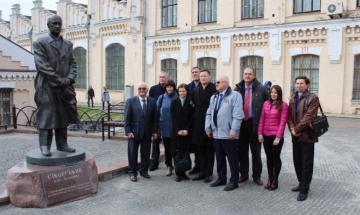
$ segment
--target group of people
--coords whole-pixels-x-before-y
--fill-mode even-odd
[[[107,87],[105,85],[103,88],[103,91],[101,95],[102,109],[103,110],[105,110],[105,104],[106,102],[108,106],[109,105],[110,99],[110,95]],[[94,107],[94,101],[95,94],[94,90],[92,86],[89,86],[87,93],[88,97],[87,103],[88,107]]]
[[[193,81],[189,84],[181,84],[177,86],[175,82],[168,79],[168,75],[165,71],[160,73],[158,84],[149,88],[146,83],[140,83],[137,88],[138,94],[127,100],[125,111],[125,132],[128,138],[128,155],[130,180],[136,183],[138,171],[143,178],[150,178],[149,172],[158,169],[160,152],[159,145],[163,141],[165,152],[165,163],[167,167],[167,176],[171,176],[174,171],[174,159],[178,154],[195,153],[194,168],[188,172],[175,170],[175,181],[189,180],[189,175],[195,175],[192,180],[203,180],[206,184],[212,181],[214,161],[216,157],[217,180],[209,185],[215,187],[225,185],[224,191],[230,191],[238,188],[238,184],[249,180],[249,148],[252,156],[252,181],[259,186],[265,185],[260,177],[262,172],[261,149],[263,144],[267,160],[268,180],[264,187],[269,190],[277,190],[279,183],[279,176],[281,168],[281,152],[284,141],[284,131],[287,124],[291,133],[293,145],[293,158],[298,185],[291,190],[298,193],[297,201],[304,201],[307,197],[313,172],[314,150],[314,144],[317,140],[312,134],[309,126],[316,117],[319,105],[319,98],[314,94],[309,92],[310,80],[304,76],[297,77],[295,81],[296,90],[288,104],[282,99],[282,88],[278,85],[268,86],[260,83],[256,78],[254,69],[249,67],[244,69],[243,80],[231,89],[228,76],[222,75],[217,78],[215,84],[211,83],[211,75],[209,70],[195,67],[191,70]],[[227,159],[231,173],[228,183],[227,176]],[[138,147],[140,146],[141,162],[138,168]]]

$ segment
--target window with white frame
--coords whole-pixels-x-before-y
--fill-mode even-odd
[[[162,0],[162,19],[161,24],[162,28],[171,27],[173,27],[177,26],[177,0]]]
[[[293,6],[293,12],[296,13],[300,13],[313,12],[320,11],[321,7],[321,0],[293,0],[294,5]]]
[[[354,61],[354,70],[353,83],[352,100],[355,100],[360,101],[360,54],[358,55],[356,55]]]
[[[11,99],[12,89],[0,89],[0,126],[9,126],[11,122]]]
[[[169,80],[173,80],[176,84],[177,78],[177,61],[176,59],[172,59],[168,58],[170,59],[165,59],[161,60],[161,71],[163,71],[168,72],[168,76]]]
[[[248,67],[252,68],[255,72],[256,76],[256,79],[261,83],[263,83],[263,57],[257,56],[245,56],[247,57],[242,57],[240,61],[240,78],[242,81],[243,77],[244,69]]]
[[[199,0],[198,3],[198,22],[199,24],[204,23],[216,22],[217,20],[217,0]]]
[[[86,80],[87,76],[86,72],[87,68],[86,59],[86,50],[82,47],[78,47],[73,50],[73,56],[76,63],[76,67],[77,75],[76,80],[75,87],[78,88],[86,89]]]
[[[125,74],[125,49],[122,45],[117,43],[113,43],[107,47],[105,52],[106,70],[106,86],[111,90],[124,90]]]
[[[211,80],[214,82],[216,79],[216,58],[208,57],[202,57],[204,58],[199,58],[197,61],[197,66],[201,68],[202,69],[206,69],[210,71],[211,75]]]
[[[293,91],[294,89],[295,78],[299,76],[305,76],[309,78],[310,80],[310,92],[317,94],[319,93],[319,56],[307,54],[306,55],[302,55],[294,56],[292,59],[292,67],[291,84]]]
[[[242,19],[250,19],[263,18],[264,16],[264,0],[242,0]]]

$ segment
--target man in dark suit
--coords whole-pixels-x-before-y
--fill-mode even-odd
[[[128,155],[129,167],[128,172],[130,176],[130,181],[137,182],[137,171],[139,170],[141,176],[145,178],[150,178],[148,172],[150,155],[151,139],[152,135],[155,139],[157,136],[156,109],[156,101],[150,97],[147,96],[148,88],[147,84],[143,83],[138,85],[138,95],[128,99],[126,102],[125,115],[125,132],[128,139]],[[138,170],[138,158],[137,160],[139,144],[141,147],[140,151],[141,155],[141,164]]]
[[[201,71],[200,67],[199,67],[196,66],[191,69],[192,82],[188,84],[189,93],[189,97],[192,101],[196,89],[197,89],[200,84],[200,71]],[[190,172],[189,170],[189,175],[191,175],[196,174],[200,172],[200,163],[198,151],[196,143],[192,143],[190,149],[191,147],[191,151],[194,152],[195,158],[194,162],[195,164],[192,170]]]
[[[73,85],[77,76],[76,69],[76,65],[72,53],[73,44],[69,41],[65,39],[60,35],[62,24],[62,19],[58,16],[53,16],[49,18],[47,23],[50,33],[49,35],[38,39],[33,45],[34,55],[37,72],[35,80],[35,102],[38,108],[37,117],[39,132],[40,151],[45,156],[52,156],[50,151],[53,133],[54,129],[57,150],[72,153],[76,150],[68,146],[67,139],[67,126],[71,123],[78,123],[78,117],[77,112],[75,91]]]
[[[264,185],[261,179],[262,166],[261,155],[261,145],[258,141],[257,131],[263,105],[268,98],[268,93],[266,89],[256,78],[256,72],[252,67],[248,67],[244,69],[243,80],[237,84],[236,83],[235,91],[237,91],[242,95],[243,101],[244,120],[242,121],[240,130],[239,155],[239,164],[241,176],[240,177],[239,183],[242,183],[248,180],[249,176],[249,146],[252,156],[252,170],[253,172],[252,177],[255,184],[260,186]]]

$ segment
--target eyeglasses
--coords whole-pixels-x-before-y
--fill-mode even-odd
[[[146,90],[148,88],[138,88],[138,90]]]

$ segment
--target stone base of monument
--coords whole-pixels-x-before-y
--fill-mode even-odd
[[[93,156],[89,153],[84,153],[83,159],[79,159],[80,152],[72,154],[78,158],[70,158],[70,161],[66,164],[59,165],[59,158],[61,161],[61,156],[56,151],[52,151],[53,155],[58,155],[44,158],[47,159],[56,159],[56,161],[50,161],[50,163],[56,163],[57,167],[53,164],[50,166],[38,165],[30,164],[26,162],[20,163],[8,170],[6,178],[6,187],[9,195],[10,201],[13,205],[20,207],[37,207],[42,208],[62,202],[75,200],[87,197],[98,192],[98,180],[97,167]],[[38,162],[37,158],[33,156],[30,160]],[[66,153],[67,158],[72,156],[71,153]],[[26,159],[29,161],[29,152]]]

